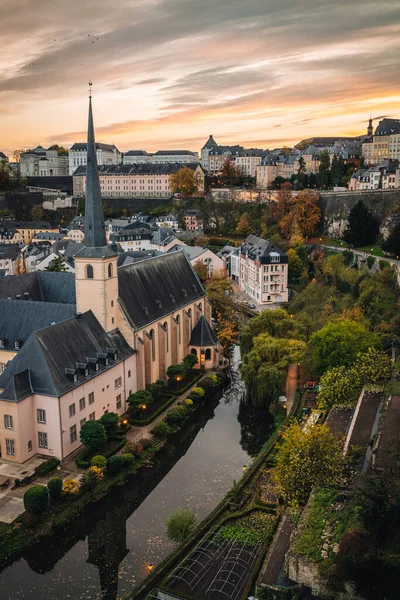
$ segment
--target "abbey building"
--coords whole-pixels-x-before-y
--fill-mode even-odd
[[[97,419],[108,410],[122,415],[126,410],[128,395],[159,379],[166,379],[167,366],[179,363],[190,352],[196,353],[205,368],[214,368],[220,362],[220,348],[210,324],[211,308],[203,288],[185,254],[180,250],[117,268],[118,247],[107,245],[97,163],[91,100],[90,99],[87,150],[85,217],[85,243],[75,256],[75,273],[38,272],[3,278],[0,282],[0,450],[2,459],[22,463],[36,454],[63,459],[80,447],[80,428],[88,419]]]

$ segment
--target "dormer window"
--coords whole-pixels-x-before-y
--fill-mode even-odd
[[[107,357],[106,356],[105,363],[106,366],[109,365],[109,358]]]
[[[14,348],[17,350],[19,350],[21,346],[21,344],[20,340],[15,340],[14,344]]]
[[[5,340],[4,338],[0,338],[0,348],[3,349],[5,348]]]
[[[95,364],[95,371],[98,371],[99,369],[99,364],[97,361]]]
[[[78,376],[76,372],[73,376],[73,381],[76,382],[78,381]]]

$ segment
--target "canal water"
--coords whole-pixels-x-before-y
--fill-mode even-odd
[[[243,468],[259,451],[272,432],[272,419],[268,413],[249,407],[244,398],[244,387],[238,372],[239,350],[235,349],[231,383],[221,396],[193,416],[184,430],[168,443],[159,454],[155,466],[150,469],[143,469],[126,484],[115,488],[102,500],[88,507],[84,514],[66,528],[50,536],[25,553],[23,557],[0,573],[0,599],[5,600],[27,599],[32,600],[116,600],[124,596],[148,574],[147,566],[150,562],[156,565],[174,548],[165,535],[165,520],[176,508],[193,508],[201,520],[211,512],[235,481],[242,476]]]

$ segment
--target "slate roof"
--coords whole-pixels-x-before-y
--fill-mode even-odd
[[[131,150],[125,153],[124,152],[124,156],[150,156],[152,155],[143,150]]]
[[[165,245],[172,241],[176,238],[174,230],[168,227],[160,228],[153,233],[152,240],[152,244],[160,246],[161,245]]]
[[[3,340],[3,347],[7,350],[14,350],[15,346],[15,341],[19,341],[21,346],[26,343],[31,334],[37,330],[73,317],[76,312],[76,308],[75,304],[64,304],[48,302],[45,303],[36,301],[12,300],[0,298],[0,340]]]
[[[7,158],[7,156],[2,152],[0,152],[0,159],[2,160],[6,160]]]
[[[247,255],[250,259],[260,261],[260,263],[267,264],[274,261],[270,260],[271,253],[280,255],[280,263],[286,264],[288,261],[287,254],[269,241],[257,236],[253,234],[250,234],[241,246],[241,254]]]
[[[32,392],[58,397],[77,387],[130,356],[134,353],[117,329],[107,334],[90,310],[83,314],[60,323],[37,331],[33,333],[17,355],[8,365],[4,372],[0,376],[0,388],[5,388],[0,398],[5,400],[16,401],[21,400]],[[87,376],[77,371],[77,362],[88,366],[89,372]],[[72,376],[66,373],[66,369],[78,372],[78,379],[75,383]],[[95,364],[87,362],[89,358],[99,359],[99,370],[95,371]],[[110,357],[108,366],[98,355]],[[24,374],[28,370],[30,378]],[[112,357],[117,351],[117,358]]]
[[[159,150],[153,154],[153,156],[166,155],[168,156],[173,155],[185,156],[186,155],[195,156],[195,153],[190,151],[184,150]]]
[[[0,298],[16,298],[17,294],[23,298],[25,293],[29,293],[29,300],[41,302],[51,302],[69,304],[76,304],[75,283],[75,275],[71,273],[40,271],[20,275],[10,276],[3,279],[0,283]]]
[[[156,250],[143,250],[141,251],[128,251],[119,253],[117,261],[117,267],[124,266],[131,264],[140,260],[145,260],[149,258],[152,258],[156,256],[160,256],[164,253]]]
[[[181,308],[189,303],[197,300],[205,296],[204,289],[188,260],[183,252],[175,252],[140,261],[118,269],[119,298],[123,311],[134,328],[139,329]]]
[[[190,346],[203,347],[207,347],[216,345],[219,342],[212,328],[202,314],[201,316],[194,328],[193,328],[189,344]]]
[[[190,246],[183,246],[178,244],[174,246],[167,252],[177,251],[181,251],[184,252],[189,259],[191,261],[201,256],[206,250],[205,248],[197,246],[194,247]]]
[[[388,136],[392,134],[396,134],[400,133],[400,119],[393,119],[385,118],[380,121],[375,131],[374,136]]]
[[[111,175],[109,176],[122,175],[144,175],[151,174],[168,175],[176,172],[182,168],[182,164],[178,163],[161,163],[157,164],[153,163],[145,163],[143,164],[128,164],[106,165],[98,165],[98,171],[100,176]],[[74,173],[74,177],[86,175],[86,165],[80,165]],[[185,167],[195,170],[200,167],[201,168],[200,164],[196,162],[197,163],[185,163]]]
[[[218,148],[218,144],[215,141],[212,135],[210,135],[207,141],[204,145],[202,149],[211,148]]]
[[[4,259],[7,258],[12,260],[16,260],[18,258],[19,252],[19,246],[16,244],[4,244],[0,243],[0,259]]]
[[[70,151],[87,151],[87,143],[75,143],[71,146]],[[96,142],[96,149],[112,150],[118,150],[115,145],[113,145],[101,143]]]

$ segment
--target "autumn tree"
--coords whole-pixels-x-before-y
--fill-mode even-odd
[[[173,173],[170,177],[170,184],[172,193],[178,193],[185,197],[191,196],[197,191],[198,187],[198,183],[193,170],[187,167],[184,167],[179,169],[176,173]]]
[[[300,192],[291,198],[289,212],[280,220],[280,227],[284,235],[289,236],[298,233],[309,236],[315,233],[321,218],[321,212],[318,206],[318,196],[312,191],[305,190]]]
[[[297,179],[297,185],[298,189],[302,189],[304,186],[306,170],[306,164],[304,159],[301,155],[298,160]]]
[[[19,163],[20,161],[20,155],[26,151],[23,149],[17,149],[13,151],[13,157],[15,162]]]
[[[317,405],[319,409],[327,410],[334,406],[336,407],[349,406],[354,406],[360,393],[361,383],[359,375],[355,369],[348,369],[342,365],[329,370],[320,378],[320,390],[317,397]]]
[[[358,355],[354,368],[355,372],[364,384],[370,382],[374,383],[382,380],[386,380],[390,378],[393,370],[393,364],[389,355],[381,350],[371,347],[367,352]]]
[[[244,213],[240,218],[240,219],[236,228],[236,231],[238,234],[246,237],[251,233],[252,229],[250,225],[247,213]]]
[[[205,283],[208,278],[208,267],[203,261],[199,260],[198,260],[194,263],[193,267],[196,274],[202,283]]]
[[[35,222],[40,222],[43,218],[43,209],[41,205],[35,205],[31,208],[30,213],[30,219]]]
[[[283,432],[282,443],[278,450],[276,457],[276,465],[272,472],[273,481],[278,485],[281,494],[287,504],[292,507],[297,507],[305,504],[314,486],[325,487],[332,487],[340,484],[342,480],[344,461],[342,453],[342,440],[334,435],[325,424],[318,424],[311,427],[302,428],[296,421]]]
[[[267,215],[268,222],[276,222],[281,220],[289,211],[291,206],[293,185],[288,181],[282,183],[276,195],[276,201],[271,203],[269,206],[269,209]]]
[[[252,349],[255,338],[262,333],[266,333],[273,337],[282,338],[292,338],[296,336],[298,328],[298,324],[290,316],[284,309],[279,308],[274,310],[265,309],[258,315],[250,320],[242,330],[239,339],[242,357]]]
[[[213,307],[214,313],[217,319],[217,325],[216,332],[224,348],[228,348],[238,334],[238,321],[236,315],[236,307],[233,298],[232,280],[227,277],[225,272],[222,270],[213,273],[213,276],[208,279],[206,285],[206,290],[209,301]]]

